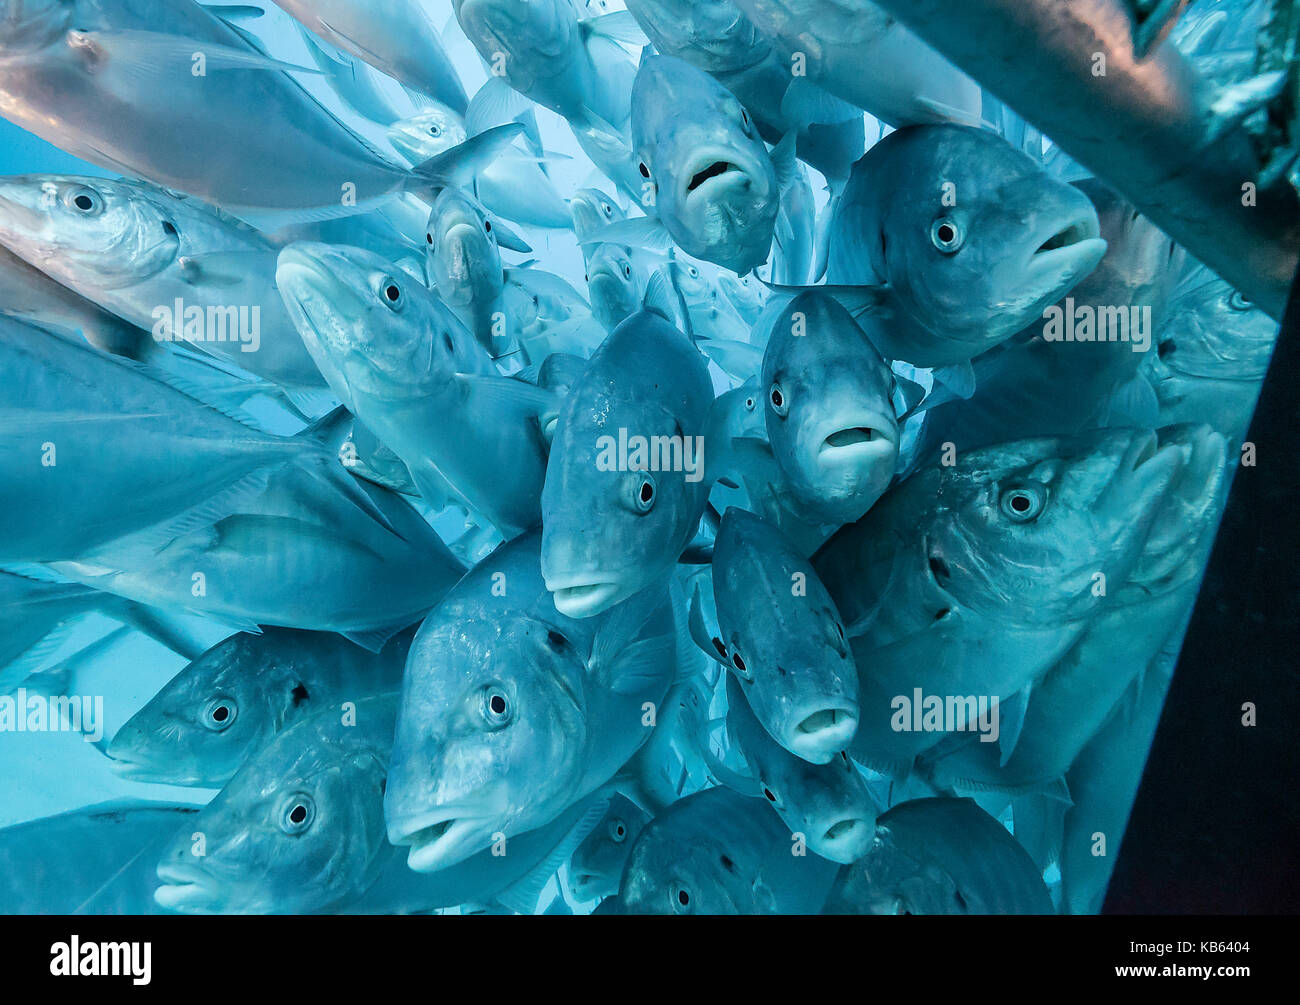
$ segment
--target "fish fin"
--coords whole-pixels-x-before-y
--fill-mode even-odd
[[[128,601],[122,605],[120,617],[126,624],[148,636],[173,652],[191,661],[197,659],[209,647],[193,637],[181,626],[175,622],[167,611],[139,603]]]
[[[895,411],[902,422],[921,411],[920,406],[927,396],[927,392],[923,386],[907,377],[895,374]]]
[[[401,84],[401,90],[419,114],[439,108],[439,101],[417,88]]]
[[[596,632],[588,662],[588,669],[618,694],[633,694],[658,682],[663,676],[662,666],[673,642],[672,634],[657,634],[647,638],[635,639],[647,623],[661,608],[663,598],[657,596],[658,587],[650,587],[613,608]]]
[[[524,127],[517,122],[489,128],[457,145],[430,158],[413,167],[404,187],[411,194],[427,197],[450,185],[468,186],[478,172],[491,163],[521,135]]]
[[[247,280],[247,265],[258,255],[266,256],[267,252],[259,250],[209,252],[181,255],[177,261],[183,279],[191,285],[203,284],[221,288],[229,288],[239,286]]]
[[[288,403],[302,418],[311,421],[334,408],[339,404],[337,396],[328,388],[294,388],[280,387],[279,390]]]
[[[542,891],[547,883],[572,856],[579,846],[601,821],[608,809],[609,802],[608,798],[597,797],[592,800],[560,842],[539,864],[524,877],[496,895],[494,900],[517,914],[530,915],[535,912]]]
[[[742,795],[758,797],[763,796],[762,787],[753,776],[736,770],[727,765],[723,759],[713,752],[708,736],[706,734],[701,745],[700,754],[710,775],[720,784]]]
[[[269,480],[271,468],[264,466],[243,476],[199,505],[184,511],[175,517],[132,534],[129,541],[158,552],[177,539],[205,527],[209,527],[237,512],[241,505],[261,494]]]
[[[17,563],[6,563],[0,567],[0,571],[34,581],[42,583],[74,586],[75,582],[47,566],[33,563]]]
[[[833,125],[862,118],[863,110],[831,94],[805,77],[794,77],[782,98],[780,110],[782,117],[801,126],[816,124]]]
[[[374,629],[345,631],[338,633],[361,647],[373,653],[379,653],[391,638],[408,625],[393,625]]]
[[[624,647],[615,659],[610,669],[610,687],[616,693],[622,695],[636,695],[654,689],[664,681],[664,667],[674,651],[674,638],[670,635],[662,635],[636,641]]]
[[[586,298],[566,280],[551,272],[535,267],[536,262],[530,261],[514,267],[508,267],[503,270],[505,283],[513,283],[528,291],[550,296],[574,299],[583,306],[590,310],[590,305]]]
[[[491,76],[470,100],[465,119],[467,131],[471,136],[480,134],[490,128],[515,121],[517,116],[532,109],[532,102],[509,85],[504,77]]]
[[[960,399],[968,399],[975,393],[976,377],[972,364],[967,360],[959,363],[936,368],[932,371],[935,381],[943,385],[951,394]]]
[[[1015,749],[1024,723],[1024,718],[1031,694],[1032,684],[1026,686],[1008,699],[999,703],[1001,721],[998,740],[1000,755],[999,764],[1001,768],[1006,765]]]
[[[539,417],[559,407],[560,399],[556,393],[548,389],[537,387],[512,376],[502,376],[458,373],[454,376],[472,393],[499,411],[512,415],[528,417]]]
[[[710,634],[704,619],[701,591],[697,583],[690,603],[688,618],[688,628],[689,634],[695,645],[715,662],[725,667],[727,665],[718,652],[714,644],[714,636]]]
[[[520,253],[531,253],[533,249],[521,236],[498,218],[494,216],[493,233],[499,246]]]
[[[202,4],[205,10],[227,22],[234,21],[259,19],[265,15],[265,9],[259,6],[250,4]]]
[[[775,173],[779,191],[784,193],[799,181],[800,164],[796,155],[797,133],[792,129],[772,148],[770,154]]]
[[[761,283],[773,294],[792,298],[808,290],[814,290],[833,297],[856,319],[867,313],[877,311],[889,305],[889,288],[883,285],[838,285],[826,284],[814,286],[790,286],[770,283],[760,279]]]
[[[314,420],[296,434],[296,438],[314,441],[322,445],[331,452],[337,454],[353,429],[353,416],[344,406],[338,405],[327,413]]]
[[[11,689],[21,686],[25,686],[28,680],[38,674],[48,670],[50,660],[69,638],[73,625],[69,622],[57,626],[12,661],[2,668],[4,679],[14,682]],[[0,689],[0,694],[6,693]]]
[[[188,70],[196,56],[201,55],[206,69],[216,71],[243,70],[258,70],[323,75],[321,70],[274,59],[259,52],[157,32],[138,30],[103,29],[86,32],[70,32],[71,44],[86,46],[101,51],[128,76],[143,81],[152,81],[162,86],[176,71],[177,65],[183,65]]]
[[[583,247],[603,243],[613,243],[643,249],[662,254],[667,253],[673,246],[672,239],[664,225],[656,218],[644,217],[633,217],[606,225],[580,242]]]
[[[629,10],[621,10],[581,20],[579,24],[585,36],[599,35],[618,42],[625,42],[633,45],[647,46],[649,41],[645,33]]]
[[[669,294],[667,281],[662,271],[657,269],[652,274],[648,280],[642,302],[643,308],[656,314],[671,323],[675,323],[675,317]]]
[[[1143,374],[1136,374],[1116,389],[1107,405],[1106,424],[1111,425],[1130,425],[1142,428],[1156,428],[1161,424],[1159,420],[1159,403],[1156,393],[1149,380]]]

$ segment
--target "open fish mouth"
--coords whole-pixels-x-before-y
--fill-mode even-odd
[[[715,150],[701,153],[686,165],[684,173],[683,202],[688,202],[698,197],[708,200],[720,198],[723,191],[753,187],[753,174],[724,150]]]
[[[577,618],[590,617],[601,612],[614,603],[620,590],[620,583],[612,581],[591,580],[587,581],[577,580],[553,586],[555,580],[547,580],[547,588],[553,595],[553,601],[557,610],[566,617]]]
[[[814,763],[826,763],[847,746],[856,733],[858,724],[858,713],[856,709],[845,706],[826,705],[810,711],[797,720],[788,739],[790,749],[799,756]]]
[[[848,864],[858,860],[868,850],[875,833],[874,823],[864,818],[846,817],[835,822],[825,829],[819,842],[818,854],[831,860]]]
[[[840,418],[824,427],[824,433],[820,440],[817,452],[817,463],[826,466],[836,466],[856,464],[892,455],[897,445],[897,434],[893,430],[893,425],[883,415],[863,414]]]
[[[476,850],[475,845],[477,839],[483,832],[482,822],[476,818],[458,817],[448,817],[433,823],[391,837],[393,844],[409,845],[408,864],[411,869],[422,872],[434,871],[454,864],[466,858]]]
[[[1070,281],[1091,271],[1100,262],[1108,247],[1107,243],[1100,235],[1099,222],[1095,213],[1089,209],[1080,211],[1067,219],[1053,223],[1045,233],[1040,232],[1037,243],[1029,261],[1030,274],[1034,279],[1056,271],[1062,276],[1062,281]]]

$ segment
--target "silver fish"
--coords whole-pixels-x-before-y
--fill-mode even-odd
[[[626,797],[615,795],[611,801],[605,816],[574,853],[568,868],[568,886],[575,900],[588,901],[616,894],[627,858],[636,839],[650,816]]]

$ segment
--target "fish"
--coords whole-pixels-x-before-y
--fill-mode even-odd
[[[926,464],[888,492],[862,519],[839,530],[811,560],[840,614],[859,673],[860,722],[849,754],[867,766],[901,780],[911,773],[914,758],[952,732],[976,731],[1009,745],[1033,685],[1066,654],[1139,562],[1168,492],[1188,457],[1180,443],[1162,444],[1151,430],[1107,428],[1072,437],[1027,439],[957,454],[952,464]],[[919,713],[927,699],[951,706],[927,725]],[[987,714],[976,721],[979,697],[984,696]],[[1098,575],[1110,586],[1105,596],[1097,593]]]
[[[904,801],[878,817],[876,838],[870,851],[855,863],[840,868],[822,914],[901,914],[928,915],[1055,914],[1045,883],[1029,856],[1003,826],[967,799],[927,798]]]
[[[126,535],[80,555],[75,561],[50,563],[59,575],[137,602],[205,617],[244,631],[263,624],[338,632],[373,650],[435,605],[461,576],[465,568],[405,497],[351,477],[336,460],[322,470],[293,465],[274,470],[233,512],[198,526],[160,534],[152,528]]]
[[[712,572],[719,633],[710,637],[704,627],[698,600],[693,604],[693,632],[700,647],[725,666],[737,680],[751,710],[769,734],[782,748],[813,764],[827,764],[851,744],[858,725],[858,674],[839,612],[813,568],[776,529],[753,514],[730,506],[722,517],[714,543]]]
[[[0,252],[0,314],[64,334],[78,334],[101,350],[137,360],[144,360],[153,354],[155,344],[144,330],[105,310],[54,280],[4,247]]]
[[[574,899],[581,902],[605,898],[617,894],[626,861],[634,842],[650,816],[628,798],[616,795],[611,800],[605,816],[575,851],[568,865],[568,888]]]
[[[801,848],[765,800],[738,794],[724,787],[710,787],[684,797],[647,823],[634,843],[623,874],[618,897],[621,913],[697,915],[800,914],[819,912],[839,866]]]
[[[235,28],[193,0],[145,0],[125,6],[89,0],[7,0],[0,8],[0,103],[18,125],[96,165],[194,195],[227,210],[321,212],[345,216],[353,207],[437,183],[437,171],[412,172],[386,159],[319,104],[286,70],[290,65],[271,59]]]
[[[420,94],[445,104],[462,114],[468,109],[468,98],[453,64],[443,47],[439,31],[426,4],[418,0],[402,0],[398,3],[386,2],[381,5],[360,0],[328,0],[308,3],[303,0],[274,0],[280,7],[322,39],[348,52]]]
[[[95,915],[162,914],[152,895],[157,858],[173,834],[195,819],[199,808],[176,803],[127,800],[107,802],[0,828],[0,860],[6,880],[0,887],[0,908],[9,915],[62,914]]]
[[[648,278],[639,266],[634,265],[631,249],[615,244],[603,243],[594,246],[587,257],[585,278],[587,282],[593,314],[605,329],[610,332],[639,309],[645,299],[645,288]]]
[[[889,485],[897,467],[901,435],[893,404],[894,374],[848,311],[831,297],[811,289],[790,301],[775,320],[763,357],[761,381],[767,439],[796,511],[832,525],[850,523],[864,515]]]
[[[727,730],[735,747],[740,751],[754,779],[757,793],[767,799],[793,834],[803,836],[810,850],[825,859],[847,865],[866,855],[874,836],[877,810],[861,774],[843,750],[824,764],[813,764],[793,754],[772,739],[769,733],[753,714],[736,678],[728,675],[727,686],[728,697]]]
[[[991,132],[960,125],[927,125],[898,129],[873,146],[855,165],[830,226],[827,284],[858,286],[859,303],[889,315],[877,333],[877,347],[886,358],[932,368],[960,365],[1025,328],[1095,268],[1106,251],[1095,209],[1084,193],[1048,175],[1041,165]]]
[[[233,507],[265,471],[301,458],[304,464],[320,460],[321,452],[302,442],[265,433],[252,424],[198,401],[139,363],[101,352],[79,338],[75,340],[0,317],[0,365],[8,378],[0,403],[5,433],[0,501],[9,520],[0,550],[0,562],[42,562],[74,559],[125,534],[219,516]]]
[[[560,614],[574,618],[593,617],[666,577],[695,534],[708,499],[700,443],[713,393],[705,360],[672,324],[652,310],[641,310],[618,326],[593,354],[581,379],[572,386],[561,408],[542,492],[542,573]],[[640,458],[631,454],[634,436],[647,454],[652,444],[661,456]]]
[[[484,166],[475,176],[475,189],[478,198],[492,214],[520,224],[556,229],[571,228],[572,222],[569,210],[543,166],[537,159],[509,151]],[[388,141],[414,166],[464,143],[469,138],[464,116],[436,102],[415,115],[392,123],[387,130]]]
[[[745,107],[711,76],[682,60],[667,56],[653,56],[642,59],[632,94],[632,140],[642,176],[653,190],[655,210],[671,238],[689,255],[716,263],[743,276],[768,260],[782,191],[794,171],[792,141],[782,148],[782,178]],[[676,111],[687,106],[694,112],[687,122]],[[602,231],[613,239],[615,227]]]
[[[1142,360],[1142,371],[1153,387],[1162,424],[1206,422],[1238,445],[1245,439],[1258,391],[1267,370],[1278,331],[1277,323],[1233,288],[1201,267],[1188,276],[1169,308],[1169,318],[1159,331],[1154,350]]]
[[[553,405],[553,394],[499,376],[488,354],[443,299],[377,255],[358,249],[312,243],[294,243],[280,253],[276,279],[304,343],[337,394],[370,431],[402,460],[425,498],[436,500],[449,488],[469,507],[511,537],[541,522],[540,498],[548,459],[537,417]]]
[[[439,873],[424,875],[408,870],[403,854],[386,841],[383,802],[396,707],[396,694],[360,698],[336,708],[325,708],[287,728],[253,758],[155,860],[157,904],[185,914],[312,913],[422,913],[471,901],[500,901],[532,911],[543,883],[554,872],[556,858],[567,857],[605,808],[583,806],[565,814],[549,827],[511,840],[505,854],[484,853]]]
[[[419,872],[442,870],[488,848],[499,834],[510,837],[547,824],[567,808],[606,785],[649,736],[644,702],[661,703],[674,677],[677,626],[665,591],[650,591],[597,618],[573,619],[557,610],[540,572],[541,535],[534,531],[506,543],[476,565],[420,627],[409,654],[385,803],[388,834],[393,844],[409,846],[408,864]]]
[[[626,219],[626,214],[615,198],[599,188],[585,188],[577,191],[567,200],[575,235],[580,243],[585,241],[605,226]],[[589,257],[591,246],[583,245],[584,254]]]
[[[254,374],[290,388],[322,388],[325,383],[294,328],[274,284],[274,269],[278,249],[264,235],[210,206],[142,182],[59,175],[32,175],[0,179],[0,245],[92,302],[152,334],[155,344],[174,344],[219,357]]]
[[[267,627],[258,634],[240,631],[216,644],[185,666],[119,728],[106,749],[114,774],[138,782],[220,788],[272,738],[306,717],[345,701],[398,690],[414,627],[393,637],[379,653],[373,653],[334,633]]]

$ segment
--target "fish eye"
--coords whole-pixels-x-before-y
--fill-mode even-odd
[[[692,912],[692,898],[689,890],[685,886],[678,885],[673,887],[670,894],[672,907],[675,913],[683,914]]]
[[[750,132],[751,122],[747,110],[742,106],[740,110],[742,124],[746,133]]]
[[[400,310],[404,305],[405,300],[402,288],[392,276],[386,276],[379,282],[379,289],[382,301],[391,309],[395,311]]]
[[[610,822],[609,829],[609,835],[611,839],[617,843],[621,843],[626,839],[627,833],[626,827],[623,821],[619,819],[615,819]]]
[[[643,160],[638,165],[639,172],[643,178],[648,179],[651,177],[650,170]]]
[[[641,477],[634,485],[633,505],[635,510],[642,513],[650,512],[656,501],[657,486],[654,477],[646,472],[640,472]]]
[[[932,242],[936,249],[945,254],[952,254],[958,251],[964,242],[965,236],[962,226],[955,218],[946,216],[937,219],[932,223],[930,235]]]
[[[314,821],[316,810],[314,800],[307,793],[292,793],[283,803],[280,813],[279,826],[287,835],[300,835],[309,829]]]
[[[1034,485],[1012,487],[1003,493],[1000,502],[1000,508],[1005,515],[1017,522],[1026,522],[1036,519],[1043,510],[1046,500],[1045,492],[1041,487]]]
[[[612,218],[613,208],[608,202],[602,202],[600,205],[602,212],[608,217]]]
[[[220,696],[210,700],[205,707],[202,718],[204,726],[215,732],[220,732],[230,727],[237,717],[237,703],[232,697]]]
[[[763,794],[766,799],[774,805],[778,806],[780,805],[780,801],[778,797],[770,788],[771,787],[764,786],[763,790]]]
[[[629,264],[624,264],[623,271],[625,278],[630,279],[631,277],[631,269]]]
[[[1228,305],[1231,310],[1238,312],[1243,312],[1251,309],[1253,305],[1250,301],[1243,296],[1239,291],[1234,290],[1229,297],[1228,301]]]
[[[431,246],[433,245],[434,241],[431,232],[426,232],[426,243]]]
[[[78,186],[69,191],[64,201],[68,207],[85,216],[94,216],[102,212],[104,205],[102,197],[93,189],[86,186]]]
[[[755,404],[755,400],[752,396],[745,399],[745,408],[750,411],[754,410]]]
[[[687,270],[689,275],[693,278],[699,278],[700,273],[697,267],[693,266],[688,266]]]
[[[769,401],[775,414],[782,417],[787,416],[789,408],[788,401],[781,386],[777,383],[773,383],[769,390]]]
[[[748,682],[752,680],[752,676],[747,666],[746,662],[733,644],[730,648],[731,663],[740,678]]]
[[[429,128],[429,132],[431,136],[437,137],[441,135],[442,131],[441,127],[437,124],[432,124]]]
[[[486,219],[485,218],[484,223],[485,233],[492,233],[492,228],[491,221]]]
[[[508,724],[512,717],[511,705],[508,697],[499,685],[493,684],[482,689],[482,715],[487,724],[495,728],[500,728]]]

